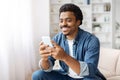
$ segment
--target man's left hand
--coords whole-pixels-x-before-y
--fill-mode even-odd
[[[68,56],[62,47],[60,47],[57,43],[56,44],[53,40],[52,43],[54,46],[51,51],[51,56],[56,59],[58,60],[62,60],[63,61],[64,60],[66,56]]]

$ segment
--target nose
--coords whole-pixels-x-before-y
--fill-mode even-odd
[[[62,24],[62,26],[67,26],[67,22],[65,21],[63,21]]]

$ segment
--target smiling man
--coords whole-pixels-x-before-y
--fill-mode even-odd
[[[82,24],[83,16],[83,15],[79,7],[75,5],[70,3],[71,4],[65,4],[62,6],[61,7],[59,11],[59,26],[61,30],[61,32],[57,34],[53,38],[53,42],[52,40],[53,47],[46,45],[42,42],[40,44],[40,51],[41,59],[39,64],[40,68],[40,70],[34,72],[32,76],[32,80],[106,80],[102,74],[99,71],[97,67],[98,65],[99,56],[99,52],[100,46],[98,38],[97,38],[93,35],[90,33],[83,30],[78,27]],[[59,60],[61,68],[62,69],[58,70],[57,71],[52,69],[54,65],[55,60]]]

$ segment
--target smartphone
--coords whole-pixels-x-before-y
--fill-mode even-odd
[[[51,46],[49,47],[53,47],[52,42],[51,44],[51,40],[49,36],[42,36],[42,42],[45,44]]]

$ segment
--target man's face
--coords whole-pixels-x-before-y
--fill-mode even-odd
[[[61,12],[59,21],[59,25],[63,34],[67,36],[70,36],[74,34],[78,31],[78,29],[80,22],[78,19],[76,22],[76,18],[73,12],[67,11],[65,12]]]

